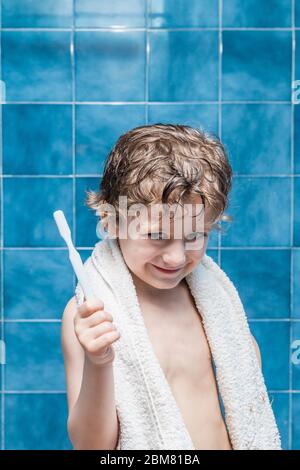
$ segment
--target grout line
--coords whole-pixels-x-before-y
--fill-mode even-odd
[[[220,101],[216,100],[204,100],[170,101],[172,102],[164,101],[145,101],[141,100],[137,101],[128,101],[123,101],[56,101],[10,101],[0,102],[0,104],[13,105],[72,105],[73,103],[77,105],[97,105],[114,106],[127,105],[142,106],[147,104],[156,106],[173,105],[173,106],[180,105],[218,105]],[[289,105],[291,101],[277,100],[261,100],[263,101],[239,100],[234,101],[232,100],[223,100],[221,105],[228,104],[235,105],[239,104],[256,105]]]
[[[291,74],[292,84],[295,79],[295,49],[296,45],[295,30],[295,1],[291,0],[292,22],[292,53]],[[291,162],[291,174],[294,175],[294,101],[292,98],[293,88],[291,85],[291,156],[290,154]],[[294,179],[292,176],[291,181],[291,205],[290,209],[291,213],[290,222],[290,240],[291,248],[293,247],[294,240],[293,236],[294,222]],[[288,440],[288,447],[291,451],[293,444],[293,437],[292,432],[293,426],[292,395],[290,392],[289,397],[289,417]],[[292,347],[293,333],[292,322],[290,325],[290,338],[289,361],[289,389],[292,390],[293,375],[292,360]],[[293,249],[291,249],[290,261],[290,316],[294,315],[293,306]]]
[[[1,170],[1,186],[0,190],[1,216],[1,233],[0,235],[1,241],[0,240],[1,251],[0,269],[1,273],[1,339],[4,345],[4,357],[5,355],[5,348],[4,315],[4,253],[2,249],[4,245],[3,210],[4,206],[3,201],[4,190],[3,185],[4,185],[3,174],[3,140],[2,115],[3,107],[1,103],[0,116],[0,148]],[[5,399],[4,395],[5,383],[5,376],[4,371],[5,365],[1,363],[1,449],[4,450],[5,446]],[[0,31],[0,65],[1,81],[2,79],[2,34]],[[0,25],[2,25],[2,2],[0,2]]]
[[[95,178],[102,177],[102,173],[86,174],[56,174],[44,174],[3,174],[2,177],[5,178],[53,178],[58,179],[71,178],[75,177],[78,178],[88,178],[86,177]],[[300,173],[298,174],[258,174],[252,173],[254,174],[248,174],[234,173],[234,178],[253,178],[251,179],[258,178],[289,178],[300,177]]]
[[[97,178],[102,176],[102,173],[94,174],[62,174],[64,175],[58,174],[44,174],[3,174],[2,177],[5,178],[43,178],[68,179],[76,177],[77,178]],[[246,178],[250,179],[261,178],[289,178],[300,177],[300,173],[298,174],[244,174],[234,173],[234,178]]]
[[[4,321],[4,323],[60,323],[61,321],[61,319],[52,318],[48,319],[41,318],[25,319],[19,318],[21,319],[13,319],[5,318]]]
[[[108,27],[80,27],[76,26],[73,30],[80,32],[124,32],[145,31],[147,30],[157,32],[164,31],[174,32],[183,31],[219,31],[219,27],[147,27],[132,27],[128,26]],[[27,27],[15,27],[9,28],[10,27],[0,28],[0,31],[7,32],[70,32],[74,28],[70,27],[62,28],[41,27],[39,28]],[[292,31],[292,27],[222,27],[223,31],[263,31],[267,32],[280,31]],[[299,30],[300,27],[295,27],[294,30]]]
[[[222,139],[222,104],[221,106],[222,98],[222,65],[223,51],[222,28],[222,14],[223,5],[222,0],[218,0],[218,60],[218,118],[218,130],[219,138]],[[221,268],[222,265],[221,250],[222,238],[221,234],[219,231],[217,235],[218,239],[218,263]],[[221,224],[222,227],[222,221]]]
[[[220,251],[227,250],[227,251],[234,250],[238,250],[242,251],[243,250],[279,250],[291,250],[290,246],[226,246],[224,245],[220,247]],[[6,246],[4,247],[0,247],[0,251],[13,251],[28,250],[37,251],[60,250],[67,251],[68,249],[67,247],[63,246],[58,247],[54,246],[44,246],[37,247],[31,246],[33,247],[23,246],[25,247],[16,246],[10,247]],[[94,246],[79,246],[75,245],[76,249],[83,250],[93,250]],[[207,249],[210,250],[215,250],[219,248],[218,245],[209,245]],[[296,246],[291,249],[296,251],[300,250],[300,247]]]
[[[1,256],[0,260],[1,282],[1,339],[3,342],[4,358],[6,354],[5,347],[4,315],[4,252],[2,248],[4,245],[4,225],[3,223],[4,219],[3,212],[4,208],[3,199],[4,194],[3,165],[3,134],[2,118],[3,106],[1,103],[0,108],[0,152],[1,178],[0,199],[1,223],[0,221],[1,229],[0,238]],[[5,364],[4,365],[1,360],[1,450],[5,450],[5,398],[4,394],[5,386]],[[0,31],[0,76],[2,81],[2,34]],[[2,26],[2,2],[0,2],[0,26]],[[3,98],[1,96],[1,101]]]
[[[52,318],[41,318],[23,319],[21,318],[13,319],[6,318],[2,321],[6,324],[7,323],[60,323],[62,319]],[[298,318],[279,317],[279,318],[268,317],[266,318],[253,318],[248,316],[248,320],[251,322],[282,322],[299,323],[300,321],[300,317]]]
[[[30,395],[32,394],[36,395],[40,394],[43,395],[62,394],[62,395],[67,393],[67,390],[49,390],[45,389],[47,390],[5,390],[3,393],[6,395],[26,395],[26,394]],[[268,389],[268,393],[277,394],[288,394],[290,393],[295,394],[299,394],[300,390],[289,390],[282,389],[276,390]]]
[[[72,0],[72,22],[71,45],[71,58],[72,80],[72,219],[72,237],[74,245],[76,245],[76,139],[76,110],[75,103],[76,99],[75,68],[75,32],[74,34],[75,26],[75,0]],[[76,278],[74,274],[72,274],[73,282],[73,291],[75,291],[76,283]]]
[[[149,2],[150,1],[146,0],[145,6],[146,32],[146,47],[145,68],[145,124],[148,125],[149,121],[149,105],[148,107],[149,101],[149,74],[150,52],[150,43],[148,17],[149,19]]]
[[[6,395],[7,394],[65,394],[68,392],[65,390],[5,390],[4,394]]]
[[[5,390],[2,395],[22,395],[29,394],[27,395],[36,394],[46,395],[51,394],[49,395],[56,394],[60,394],[64,395],[67,394],[67,390],[49,390],[45,389],[47,390]],[[295,395],[300,394],[300,390],[287,390],[283,389],[275,390],[267,389],[268,394],[293,394]]]

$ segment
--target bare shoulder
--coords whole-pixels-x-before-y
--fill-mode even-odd
[[[62,317],[62,336],[64,340],[68,338],[64,337],[68,333],[67,337],[71,332],[71,331],[74,327],[74,319],[77,309],[77,304],[75,296],[73,296],[67,303],[64,310]]]
[[[262,369],[262,363],[260,351],[258,344],[254,336],[252,335],[251,334],[252,339],[255,349],[257,357],[259,361],[260,366]]]
[[[62,338],[62,342],[63,352],[65,357],[69,358],[69,356],[74,357],[74,354],[79,355],[84,352],[78,340],[74,330],[74,318],[76,314],[77,310],[77,305],[76,298],[74,295],[68,302],[65,307],[62,318],[61,332]]]

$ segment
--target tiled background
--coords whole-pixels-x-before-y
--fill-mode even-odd
[[[292,347],[300,336],[300,105],[291,100],[291,80],[300,80],[300,0],[125,0],[42,0],[1,0],[1,78],[5,85],[6,100],[1,109],[1,294],[1,335],[6,345],[6,365],[2,365],[1,384],[1,449],[70,449],[71,445],[66,432],[67,411],[63,362],[60,341],[60,320],[66,302],[73,294],[75,282],[64,245],[57,232],[52,216],[54,209],[63,209],[72,227],[76,244],[85,260],[97,240],[95,233],[96,217],[83,204],[86,189],[97,188],[105,158],[118,136],[133,127],[147,123],[172,122],[201,126],[220,135],[227,147],[235,175],[229,212],[236,219],[224,235],[212,234],[207,253],[213,256],[236,284],[248,315],[251,329],[261,348],[263,369],[285,449],[300,449],[300,357]]]

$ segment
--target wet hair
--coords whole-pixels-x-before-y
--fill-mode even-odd
[[[119,205],[119,196],[126,196],[128,205],[137,204],[167,203],[168,204],[179,203],[186,200],[191,196],[197,194],[201,196],[205,209],[209,211],[209,224],[213,230],[221,230],[220,221],[231,221],[232,217],[224,213],[228,206],[228,197],[232,184],[232,169],[224,146],[216,135],[187,125],[157,123],[133,128],[119,137],[109,154],[106,160],[98,191],[87,190],[86,205],[97,212],[102,219],[109,214],[99,211],[101,205],[107,203],[115,208],[118,221],[120,216]]]

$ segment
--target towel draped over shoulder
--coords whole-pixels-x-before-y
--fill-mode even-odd
[[[110,312],[120,334],[120,338],[114,343],[115,357],[113,364],[116,409],[119,422],[119,433],[117,449],[129,450],[195,450],[194,446],[177,403],[152,346],[143,317],[132,277],[124,259],[117,240],[110,238],[97,242],[91,255],[84,263],[94,294],[102,300],[106,311]],[[205,254],[195,269],[185,278],[198,310],[201,314],[203,325],[215,366],[216,377],[225,412],[225,421],[233,449],[238,450],[281,449],[281,441],[261,369],[256,354],[245,312],[237,290],[227,275],[211,257]],[[78,306],[85,300],[81,286],[78,282],[75,291]]]

